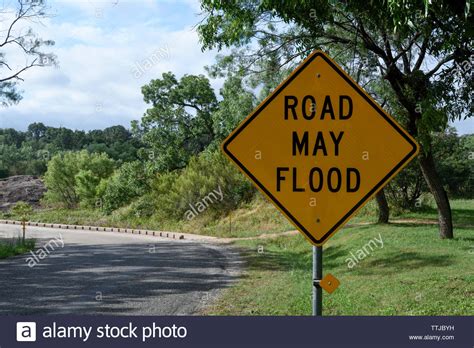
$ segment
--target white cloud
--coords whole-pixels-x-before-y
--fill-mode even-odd
[[[141,1],[137,4],[110,8],[116,11],[128,11],[130,16],[137,14],[137,18],[145,16],[150,20],[136,21],[124,19],[124,23],[118,23],[105,17],[101,20],[91,17],[91,2],[87,1],[67,1],[69,7],[61,7],[56,17],[44,20],[42,25],[34,29],[41,37],[56,40],[56,46],[52,49],[58,58],[59,67],[40,68],[27,71],[23,76],[26,81],[20,85],[24,92],[24,99],[17,105],[0,110],[0,127],[10,127],[25,129],[30,122],[42,122],[49,125],[86,129],[101,128],[119,123],[129,127],[130,120],[140,118],[147,107],[143,102],[140,87],[154,78],[160,77],[163,72],[171,71],[177,75],[205,73],[204,66],[213,63],[216,52],[201,52],[197,32],[191,27],[198,21],[198,17],[184,18],[186,22],[172,28],[167,24],[161,25],[153,18],[158,15],[148,11],[156,4],[151,1]],[[136,64],[144,61],[160,50],[166,50],[167,54],[161,57],[138,78],[133,75],[133,68]],[[62,11],[66,13],[72,8],[83,12],[62,17]],[[213,81],[213,86],[218,89],[222,81]],[[110,1],[93,2],[110,5]]]

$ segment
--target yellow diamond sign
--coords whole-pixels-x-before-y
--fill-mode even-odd
[[[223,143],[223,151],[307,238],[313,245],[322,245],[392,178],[417,155],[419,147],[415,140],[333,61],[324,52],[316,51],[297,67],[290,76],[239,125]]]

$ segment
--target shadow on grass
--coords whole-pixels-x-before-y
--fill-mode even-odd
[[[393,223],[382,225],[383,226],[388,226],[395,229],[413,228],[415,229],[426,228],[430,228],[433,230],[434,236],[441,240],[442,240],[439,236],[438,231],[439,233],[438,224],[427,224],[411,222],[393,222]],[[469,226],[454,226],[454,238],[451,240],[458,241],[474,241],[474,237],[469,237],[462,235],[460,237],[458,232],[464,233],[467,232],[473,232],[474,228]],[[410,232],[417,232],[415,230]]]
[[[454,224],[468,224],[472,225],[474,221],[474,210],[472,209],[452,208],[452,215]],[[426,215],[430,215],[428,218],[437,219],[438,213],[437,208],[426,206],[416,209],[415,213]],[[399,216],[401,217],[396,218],[403,218],[403,216]]]
[[[368,275],[380,274],[382,270],[384,275],[392,275],[396,273],[413,271],[417,269],[424,268],[429,266],[434,267],[444,267],[454,264],[453,256],[447,254],[443,255],[431,255],[414,252],[397,253],[393,252],[383,256],[385,257],[370,260],[364,259],[356,269],[359,274]]]
[[[299,270],[310,271],[312,268],[312,255],[311,246],[308,245],[308,250],[300,251],[296,251],[289,249],[277,251],[264,251],[263,253],[259,253],[256,251],[248,249],[241,251],[247,262],[247,269],[250,270],[284,271]],[[331,246],[324,249],[323,260],[325,267],[336,267],[340,265],[340,262],[336,259],[349,255],[346,249],[340,246]]]

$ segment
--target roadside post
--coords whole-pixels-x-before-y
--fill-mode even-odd
[[[322,289],[330,294],[338,288],[340,281],[330,273],[323,275],[323,245],[340,229],[399,172],[419,153],[419,144],[388,114],[340,67],[322,51],[314,51],[223,141],[222,151],[280,211],[303,235],[313,246],[313,315],[322,315]]]
[[[312,312],[314,316],[322,316],[322,288],[320,282],[322,278],[322,270],[323,266],[322,261],[323,246],[313,246],[313,291],[312,308]]]

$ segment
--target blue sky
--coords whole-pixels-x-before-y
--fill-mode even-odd
[[[59,66],[31,70],[23,75],[25,81],[21,86],[24,98],[18,105],[0,109],[0,127],[11,127],[23,130],[32,122],[42,122],[47,125],[89,130],[119,124],[129,127],[131,120],[140,119],[147,107],[142,98],[140,87],[167,71],[173,71],[178,77],[184,74],[205,74],[204,66],[213,64],[216,51],[202,52],[194,26],[201,20],[199,2],[192,0],[63,0],[49,2],[50,18],[43,20],[42,25],[34,25],[34,29],[42,38],[55,40],[56,44],[51,50],[58,56]],[[474,119],[454,123],[460,134],[474,133]],[[210,81],[217,93],[222,84],[221,80]]]
[[[18,105],[0,109],[0,127],[11,127],[24,130],[31,122],[42,122],[51,126],[64,126],[75,129],[94,129],[119,124],[129,127],[131,119],[140,119],[147,107],[142,98],[140,88],[154,78],[160,77],[163,72],[172,71],[178,76],[186,74],[205,74],[204,66],[213,64],[216,51],[202,52],[194,26],[200,21],[200,10],[198,1],[104,0],[64,0],[48,2],[51,16],[43,21],[42,25],[33,25],[40,37],[54,40],[56,44],[51,50],[58,56],[59,66],[30,70],[22,76],[26,80],[21,85],[24,98]],[[217,92],[222,84],[222,80],[213,80],[212,84]]]

